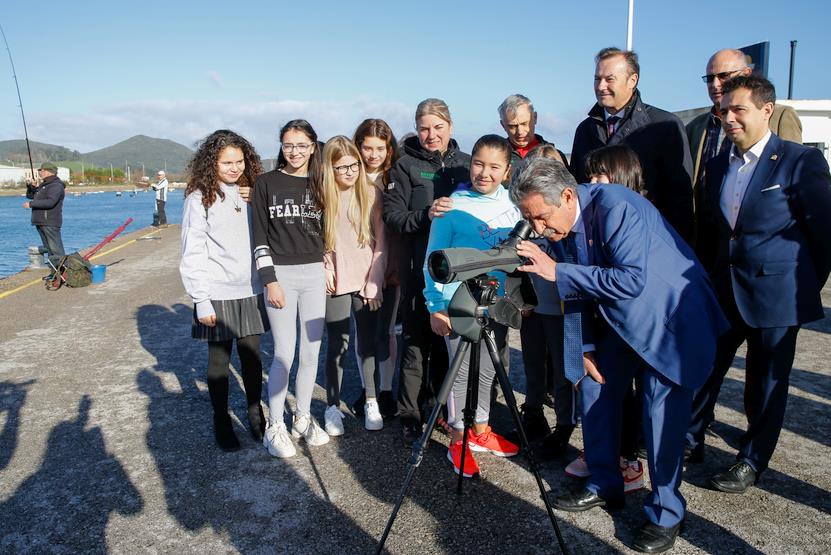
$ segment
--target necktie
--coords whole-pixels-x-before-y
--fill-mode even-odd
[[[612,137],[616,130],[617,123],[621,118],[617,116],[609,116],[606,121],[607,127],[607,137],[610,138]]]
[[[570,312],[564,311],[564,344],[563,348],[564,362],[564,375],[571,383],[576,384],[584,377],[585,373],[583,363],[581,317],[579,303],[573,303],[577,306]],[[574,233],[570,232],[563,240],[565,249],[564,263],[578,264],[578,262]]]

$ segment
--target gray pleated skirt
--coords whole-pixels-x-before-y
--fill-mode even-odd
[[[216,325],[212,327],[206,326],[198,321],[194,307],[192,326],[192,338],[204,341],[226,341],[254,335],[259,335],[270,329],[265,310],[263,295],[259,294],[248,298],[228,300],[212,300],[211,302],[216,314]]]

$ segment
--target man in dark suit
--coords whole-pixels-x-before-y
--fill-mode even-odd
[[[707,163],[720,152],[730,147],[730,141],[724,141],[725,136],[721,126],[720,105],[723,84],[732,77],[752,74],[752,68],[748,65],[746,55],[741,50],[731,49],[724,49],[717,52],[709,59],[706,69],[706,73],[702,78],[706,84],[709,97],[713,105],[711,110],[697,116],[685,126],[693,162],[695,188],[700,184]],[[798,115],[793,108],[779,104],[775,104],[773,113],[769,121],[770,130],[784,140],[802,143],[802,126]]]
[[[636,152],[642,167],[644,180],[644,192],[667,220],[686,241],[691,243],[693,236],[693,213],[692,164],[684,126],[678,116],[644,103],[637,88],[640,70],[637,55],[631,51],[622,51],[616,48],[606,48],[597,53],[594,87],[597,102],[576,129],[571,154],[571,168],[579,184],[590,181],[585,168],[585,159],[588,153],[603,146],[624,143]]]
[[[700,258],[713,280],[721,304],[733,326],[730,332],[721,338],[712,374],[706,384],[696,393],[688,439],[691,463],[703,460],[704,432],[714,417],[713,411],[722,381],[741,343],[747,341],[745,404],[749,427],[741,439],[736,464],[711,479],[711,485],[718,490],[742,494],[768,466],[783,423],[797,334],[802,324],[823,318],[820,292],[831,270],[831,183],[828,165],[819,150],[782,140],[769,130],[769,120],[774,110],[775,92],[773,85],[761,76],[738,76],[725,83],[720,104],[722,125],[733,146],[709,162],[702,186],[697,249]]]
[[[639,530],[631,547],[644,552],[660,552],[672,547],[685,514],[685,503],[680,493],[684,440],[694,391],[705,382],[712,366],[718,337],[728,326],[705,272],[691,250],[648,200],[621,185],[577,185],[564,166],[554,161],[535,158],[512,184],[512,198],[538,234],[562,244],[562,262],[555,262],[531,241],[522,241],[517,252],[530,261],[519,270],[533,272],[550,282],[564,302],[564,362],[566,378],[580,386],[585,458],[591,474],[583,490],[557,497],[552,503],[557,509],[575,512],[599,506],[620,507],[624,504],[624,484],[619,468],[620,417],[624,394],[637,374],[643,378],[644,428],[652,490],[644,504],[648,520]],[[579,312],[572,310],[573,303],[583,303]]]

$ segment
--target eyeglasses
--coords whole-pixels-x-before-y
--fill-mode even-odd
[[[356,162],[350,165],[335,166],[334,169],[338,175],[345,175],[349,173],[355,173],[359,171],[360,166],[359,162]]]
[[[302,154],[306,153],[312,145],[311,143],[307,143],[303,144],[282,144],[281,148],[284,153],[289,153],[295,150]]]
[[[701,77],[702,81],[708,84],[712,83],[716,78],[723,82],[737,73],[741,72],[742,68],[737,70],[733,70],[712,74],[705,75]]]

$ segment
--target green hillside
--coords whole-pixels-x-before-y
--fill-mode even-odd
[[[61,146],[30,141],[31,151],[33,159],[36,165],[46,161],[54,162],[63,160],[67,161],[80,160],[82,155],[78,151],[74,151]],[[28,165],[29,161],[25,140],[8,140],[4,141],[0,141],[0,164],[8,164],[12,162],[16,165],[24,164]]]
[[[194,152],[187,147],[170,140],[137,135],[114,145],[82,155],[84,160],[102,167],[107,167],[111,164],[115,167],[123,168],[127,165],[131,166],[132,172],[138,172],[144,163],[145,169],[145,174],[151,176],[158,170],[167,168],[170,173],[181,173]]]

